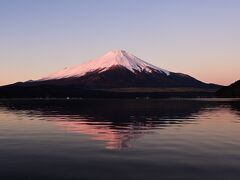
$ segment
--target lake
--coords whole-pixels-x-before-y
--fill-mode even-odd
[[[89,179],[120,180],[126,179],[147,180],[180,180],[236,180],[240,180],[240,101],[228,99],[189,99],[133,100],[79,100],[0,100],[0,180],[7,180],[55,180]]]

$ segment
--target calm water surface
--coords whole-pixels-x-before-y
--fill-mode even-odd
[[[158,180],[162,179],[205,180],[240,180],[240,102],[236,101],[182,100],[55,100],[14,100],[8,101],[0,100],[0,180],[6,180],[10,179],[37,180],[86,179],[116,179]]]

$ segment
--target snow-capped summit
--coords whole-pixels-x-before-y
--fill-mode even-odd
[[[78,66],[64,69],[50,75],[39,80],[42,81],[58,79],[61,79],[73,77],[80,77],[90,72],[98,71],[98,73],[100,73],[108,70],[111,68],[119,66],[127,69],[134,73],[141,72],[149,72],[147,73],[156,72],[161,73],[164,75],[169,76],[170,72],[166,70],[157,67],[151,64],[146,62],[135,56],[123,50],[114,50],[109,52],[104,55],[97,58],[84,63]]]

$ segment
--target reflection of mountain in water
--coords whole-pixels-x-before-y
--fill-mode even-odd
[[[217,102],[192,101],[162,100],[73,100],[69,101],[65,100],[50,100],[52,101],[40,100],[36,101],[32,100],[16,100],[14,101],[4,101],[0,102],[0,106],[4,107],[11,111],[24,111],[28,116],[43,117],[47,120],[55,122],[59,126],[68,131],[89,135],[94,139],[106,141],[106,148],[114,149],[119,148],[129,147],[134,139],[138,138],[147,133],[152,133],[154,129],[163,128],[176,124],[188,123],[193,121],[200,111],[214,107],[219,106]],[[239,110],[240,105],[235,102],[234,108]]]

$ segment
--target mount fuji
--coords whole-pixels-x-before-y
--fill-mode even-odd
[[[44,91],[44,96],[48,95],[59,94],[59,91],[65,95],[71,95],[74,90],[74,96],[80,96],[77,92],[99,90],[109,93],[111,89],[120,89],[133,88],[137,89],[162,88],[181,88],[210,89],[214,91],[220,87],[219,85],[205,83],[186,74],[173,72],[157,67],[123,50],[115,50],[109,52],[104,55],[74,67],[66,68],[37,80],[17,83],[0,88],[0,94],[2,89],[7,89],[11,91],[13,89],[34,89],[34,92],[37,91],[37,95]],[[29,90],[31,95],[33,90]]]
[[[66,68],[35,81],[35,83],[43,84],[62,85],[77,85],[86,88],[118,88],[141,87],[190,87],[205,88],[213,86],[200,81],[188,75],[180,73],[176,73],[160,68],[149,63],[123,50],[115,50],[109,52],[104,55],[75,67]]]

